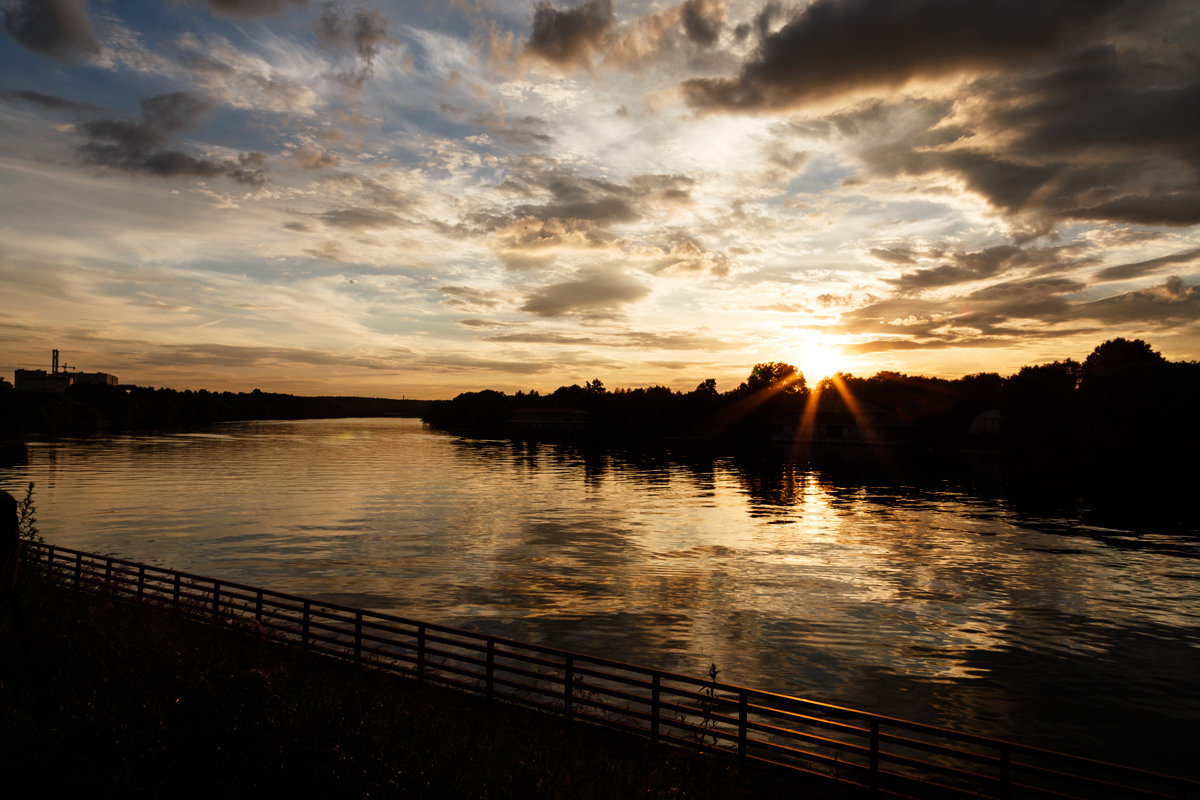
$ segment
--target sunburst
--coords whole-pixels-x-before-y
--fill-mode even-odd
[[[821,380],[830,377],[845,369],[845,355],[836,347],[831,345],[812,343],[801,347],[796,356],[796,366],[804,375],[807,385],[811,388],[815,387]]]

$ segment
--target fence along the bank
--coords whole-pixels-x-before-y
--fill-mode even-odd
[[[880,715],[399,617],[368,611],[36,542],[25,549],[25,569],[40,569],[57,580],[84,589],[168,607],[188,615],[218,622],[248,622],[269,636],[334,657],[649,737],[652,741],[695,747],[847,781],[884,795],[989,798],[1200,798],[1200,781],[1174,777]]]

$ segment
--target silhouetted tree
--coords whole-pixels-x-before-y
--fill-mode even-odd
[[[749,376],[738,389],[744,394],[752,394],[762,392],[781,393],[793,395],[804,393],[807,389],[805,378],[793,365],[782,362],[767,362],[754,365]]]
[[[1083,414],[1083,435],[1091,450],[1132,452],[1161,449],[1169,445],[1169,439],[1175,435],[1173,429],[1183,425],[1184,418],[1174,401],[1176,396],[1171,385],[1169,363],[1145,341],[1116,338],[1102,343],[1085,360],[1080,371],[1079,393]]]
[[[1004,392],[1006,420],[1006,437],[1013,446],[1022,448],[1074,450],[1078,443],[1078,402],[1077,389],[1081,368],[1079,363],[1069,359],[1061,362],[1024,367],[1006,382]]]

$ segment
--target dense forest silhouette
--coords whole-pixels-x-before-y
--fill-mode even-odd
[[[1190,419],[1200,392],[1200,362],[1170,362],[1143,341],[1115,338],[1098,345],[1081,363],[1072,359],[1025,367],[1007,378],[997,373],[976,373],[952,380],[883,371],[865,379],[842,373],[810,387],[796,367],[779,361],[756,364],[741,385],[721,394],[711,378],[687,393],[660,386],[607,390],[600,380],[558,388],[552,393],[482,391],[462,393],[452,400],[432,403],[422,417],[429,423],[448,430],[489,435],[573,435],[609,440],[675,439],[758,447],[769,441],[785,446],[798,439],[796,424],[807,416],[826,423],[824,431],[865,425],[868,418],[887,431],[874,438],[846,439],[857,443],[942,448],[1094,454],[1161,453],[1197,445],[1198,435]]]

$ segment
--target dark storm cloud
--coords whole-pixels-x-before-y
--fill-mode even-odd
[[[1186,286],[1180,277],[1172,276],[1164,284],[1146,289],[1137,290],[1088,303],[1078,310],[1080,316],[1095,319],[1108,324],[1125,324],[1132,323],[1157,328],[1169,328],[1188,323],[1200,321],[1200,286]]]
[[[300,6],[305,4],[308,0],[205,0],[211,9],[219,15],[238,17],[257,17],[277,14],[291,6]]]
[[[965,295],[942,300],[902,297],[874,301],[862,307],[845,312],[841,318],[843,330],[855,334],[900,335],[920,340],[970,341],[982,336],[1006,336],[1019,337],[1030,335],[1029,328],[1016,325],[1017,321],[1035,320],[1048,323],[1068,321],[1074,318],[1078,303],[1067,296],[1081,292],[1086,287],[1078,281],[1059,277],[1037,277],[1032,279],[995,284]]]
[[[681,19],[687,39],[703,47],[711,47],[717,43],[725,20],[725,9],[720,0],[685,0],[680,9]]]
[[[957,176],[999,210],[1051,219],[1074,219],[1158,225],[1190,225],[1200,221],[1200,82],[1182,68],[1171,72],[1125,58],[1122,67],[1076,71],[1071,81],[1058,80],[1059,75],[1011,81],[989,92],[998,101],[987,105],[970,124],[970,134],[983,142],[997,141],[1003,144],[972,147],[968,144],[904,150],[902,146],[889,155],[878,151],[867,159],[879,173],[922,175],[939,172]],[[1022,98],[1017,103],[999,102],[1009,92]],[[1151,79],[1175,81],[1176,85],[1155,87]],[[1115,51],[1105,51],[1104,58],[1119,59]],[[1073,72],[1073,65],[1063,65],[1058,72]],[[1085,60],[1097,59],[1093,52]]]
[[[1134,279],[1158,272],[1161,267],[1193,262],[1200,259],[1200,249],[1191,249],[1182,252],[1134,263],[1124,264],[1106,268],[1098,272],[1094,277],[1099,281],[1113,281]]]
[[[1081,292],[1086,285],[1072,279],[1047,277],[995,284],[975,291],[958,301],[963,312],[954,315],[954,322],[993,333],[1012,332],[1000,328],[1006,322],[1031,319],[1053,321],[1069,318],[1072,301],[1064,295]]]
[[[99,107],[86,103],[74,101],[33,91],[0,91],[0,100],[7,102],[21,101],[53,110],[100,111]]]
[[[86,0],[8,0],[4,10],[4,27],[10,36],[28,50],[64,63],[82,60],[101,51],[100,44],[92,35],[90,22],[86,10]]]
[[[814,0],[778,31],[767,34],[737,77],[730,79],[694,79],[683,86],[690,102],[699,107],[756,109],[781,108],[859,88],[896,88],[917,77],[938,77],[966,70],[1013,65],[1050,51],[1077,35],[1079,28],[1097,20],[1124,0],[978,0],[968,3],[957,0]]]
[[[962,3],[957,0],[815,0],[780,29],[767,35],[736,77],[725,79],[696,79],[683,85],[690,103],[702,109],[759,111],[798,107],[812,101],[867,90],[889,97],[828,118],[834,129],[853,138],[867,171],[860,177],[943,176],[954,178],[1035,233],[1045,233],[1058,221],[1075,220],[1178,226],[1200,223],[1200,48],[1200,19],[1193,4],[1176,0],[1100,0],[1027,0]],[[889,93],[914,79],[969,79],[963,102],[905,99]],[[897,124],[893,131],[879,126],[888,116]]]
[[[1046,82],[1010,79],[979,90],[978,99],[992,97],[996,102],[979,104],[969,120],[951,118],[950,105],[909,100],[891,105],[876,103],[828,119],[836,130],[857,139],[865,177],[944,176],[955,178],[997,208],[1046,231],[1058,220],[1078,219],[1186,226],[1200,220],[1200,103],[1199,94],[1194,105],[1188,91],[1143,92],[1139,102],[1125,104],[1126,111],[1097,98],[1091,112],[1071,106],[1084,92],[1042,95]],[[1159,118],[1169,131],[1148,132],[1139,140],[1134,124],[1119,118],[1130,109]],[[1121,97],[1126,86],[1091,86],[1096,98],[1109,94]],[[1017,119],[1010,103],[1040,108],[1034,117]],[[1126,80],[1135,82],[1143,70],[1130,66]],[[1051,129],[1071,129],[1071,134],[1046,132]],[[881,250],[876,256],[898,263]],[[1124,135],[1105,130],[1125,127]],[[1071,121],[1059,118],[1067,113],[1077,115]]]
[[[1148,225],[1188,226],[1200,223],[1200,191],[1173,181],[1161,192],[1129,193],[1119,195],[1110,200],[1093,205],[1076,207],[1063,211],[1061,215],[1070,218],[1086,220],[1108,220]]]
[[[890,281],[902,293],[917,292],[926,289],[943,287],[990,278],[1018,269],[1039,272],[1055,271],[1066,266],[1079,266],[1090,261],[1071,260],[1069,251],[1064,248],[1037,248],[1023,249],[1014,245],[1000,245],[973,252],[957,252],[947,256],[947,262],[935,267],[906,273]]]
[[[620,307],[638,300],[649,294],[651,289],[635,279],[618,272],[599,270],[587,270],[580,273],[579,278],[550,285],[536,291],[527,298],[521,310],[545,317],[552,317],[574,314],[596,318],[614,317]]]
[[[612,0],[587,0],[576,7],[562,11],[546,4],[539,5],[535,12],[530,38],[526,45],[526,51],[560,67],[570,67],[589,62],[591,54],[614,23],[615,17]]]
[[[351,15],[346,15],[336,2],[328,2],[323,5],[321,14],[312,21],[312,31],[321,44],[332,51],[345,53],[354,58],[354,67],[341,70],[337,75],[338,81],[357,89],[374,74],[375,61],[383,46],[395,42],[387,33],[388,19],[378,12],[359,8]]]
[[[209,105],[204,99],[187,92],[176,92],[147,98],[141,101],[142,117],[138,120],[114,119],[98,119],[83,123],[77,127],[90,140],[78,148],[80,155],[90,163],[132,172],[140,172],[160,177],[208,177],[225,176],[249,186],[260,186],[267,182],[265,155],[256,152],[240,154],[236,160],[199,158],[183,151],[164,147],[171,134],[190,127],[196,119]]]

